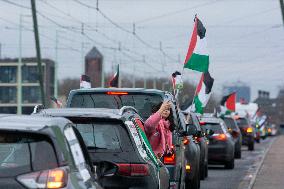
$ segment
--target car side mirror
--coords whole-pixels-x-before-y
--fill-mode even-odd
[[[190,135],[197,135],[198,133],[197,129],[194,125],[188,124],[187,127],[187,134]]]

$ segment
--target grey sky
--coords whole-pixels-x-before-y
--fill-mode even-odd
[[[122,71],[132,73],[134,69],[141,76],[168,76],[177,69],[181,70],[183,61],[186,54],[192,29],[194,15],[197,13],[207,29],[208,48],[210,55],[210,71],[215,80],[214,92],[221,94],[222,84],[239,80],[247,82],[252,88],[254,98],[258,89],[270,90],[274,97],[277,93],[277,87],[283,84],[284,60],[284,28],[282,22],[279,0],[99,0],[99,7],[102,12],[126,30],[131,31],[135,22],[137,34],[154,48],[158,48],[162,41],[162,48],[170,57],[164,57],[161,51],[147,47],[131,34],[121,30],[112,24],[93,8],[86,7],[73,0],[36,0],[38,11],[44,16],[38,15],[40,27],[42,53],[43,57],[55,59],[55,31],[59,30],[59,49],[58,53],[59,71],[59,78],[70,77],[79,77],[82,71],[82,53],[86,53],[95,44],[105,56],[105,71],[111,71],[112,67],[120,62]],[[19,50],[19,15],[31,14],[30,10],[13,5],[0,0],[0,41],[2,45],[2,57],[17,57]],[[24,30],[33,28],[31,17],[23,16],[24,29],[23,34],[23,56],[34,56],[35,52],[32,32]],[[194,82],[198,81],[198,75],[186,69],[184,78]],[[30,0],[7,0],[25,6],[30,8]],[[68,30],[59,27],[42,16],[53,20],[63,26],[68,26],[73,28]],[[79,0],[85,4],[96,7],[96,0]],[[81,35],[81,25],[84,21],[85,36]],[[118,51],[120,42],[122,51]],[[142,62],[144,54],[146,63]],[[84,43],[82,52],[82,41]]]

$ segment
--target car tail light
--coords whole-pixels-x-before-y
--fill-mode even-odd
[[[201,125],[205,125],[207,123],[202,121],[198,123]]]
[[[190,140],[186,137],[183,138],[183,143],[184,145],[188,145],[190,142]]]
[[[201,142],[201,137],[194,137],[194,138],[198,143]]]
[[[169,165],[175,165],[176,161],[175,153],[169,155],[165,155],[163,159],[164,163],[164,164]]]
[[[110,95],[128,95],[128,92],[122,92],[112,91],[108,91],[107,94]]]
[[[53,189],[57,189],[65,187],[67,183],[67,174],[65,170],[60,168],[55,169],[30,173],[28,174],[18,176],[17,179],[19,182],[28,188],[36,188],[40,189],[42,188]]]
[[[219,134],[213,135],[213,138],[219,141],[226,141],[227,140],[227,136],[226,135],[222,133],[223,134]]]
[[[248,127],[246,130],[247,133],[252,133],[253,132],[253,128],[252,127]]]
[[[187,164],[186,167],[186,172],[190,173],[189,172],[191,171],[191,167],[190,164]]]
[[[268,128],[268,132],[271,133],[272,131],[272,129],[270,128]]]
[[[149,168],[147,164],[117,164],[118,168],[118,172],[116,172],[120,175],[125,176],[148,176],[149,174]]]

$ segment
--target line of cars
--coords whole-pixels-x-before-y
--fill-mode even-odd
[[[32,116],[23,116],[5,115],[1,118],[0,133],[0,187],[21,188],[102,188],[122,189],[127,188],[181,189],[185,188],[196,189],[200,188],[200,181],[208,176],[208,164],[224,164],[227,169],[234,169],[234,158],[241,158],[241,149],[242,135],[236,120],[231,117],[218,118],[207,115],[199,116],[194,113],[182,112],[179,108],[175,98],[171,93],[153,89],[101,88],[81,89],[71,91],[68,99],[66,108],[56,109],[38,109]],[[159,159],[153,153],[143,130],[145,121],[152,113],[152,107],[164,101],[170,101],[174,124],[172,152]],[[26,154],[23,158],[17,154]]]

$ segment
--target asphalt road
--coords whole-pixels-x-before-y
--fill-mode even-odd
[[[217,166],[209,165],[209,173],[208,178],[201,182],[201,189],[245,189],[248,185],[254,174],[256,174],[256,170],[265,152],[269,146],[273,139],[269,138],[262,140],[259,144],[255,143],[255,151],[248,151],[246,146],[242,146],[242,159],[235,159],[235,168],[232,170],[225,170],[223,165]]]

